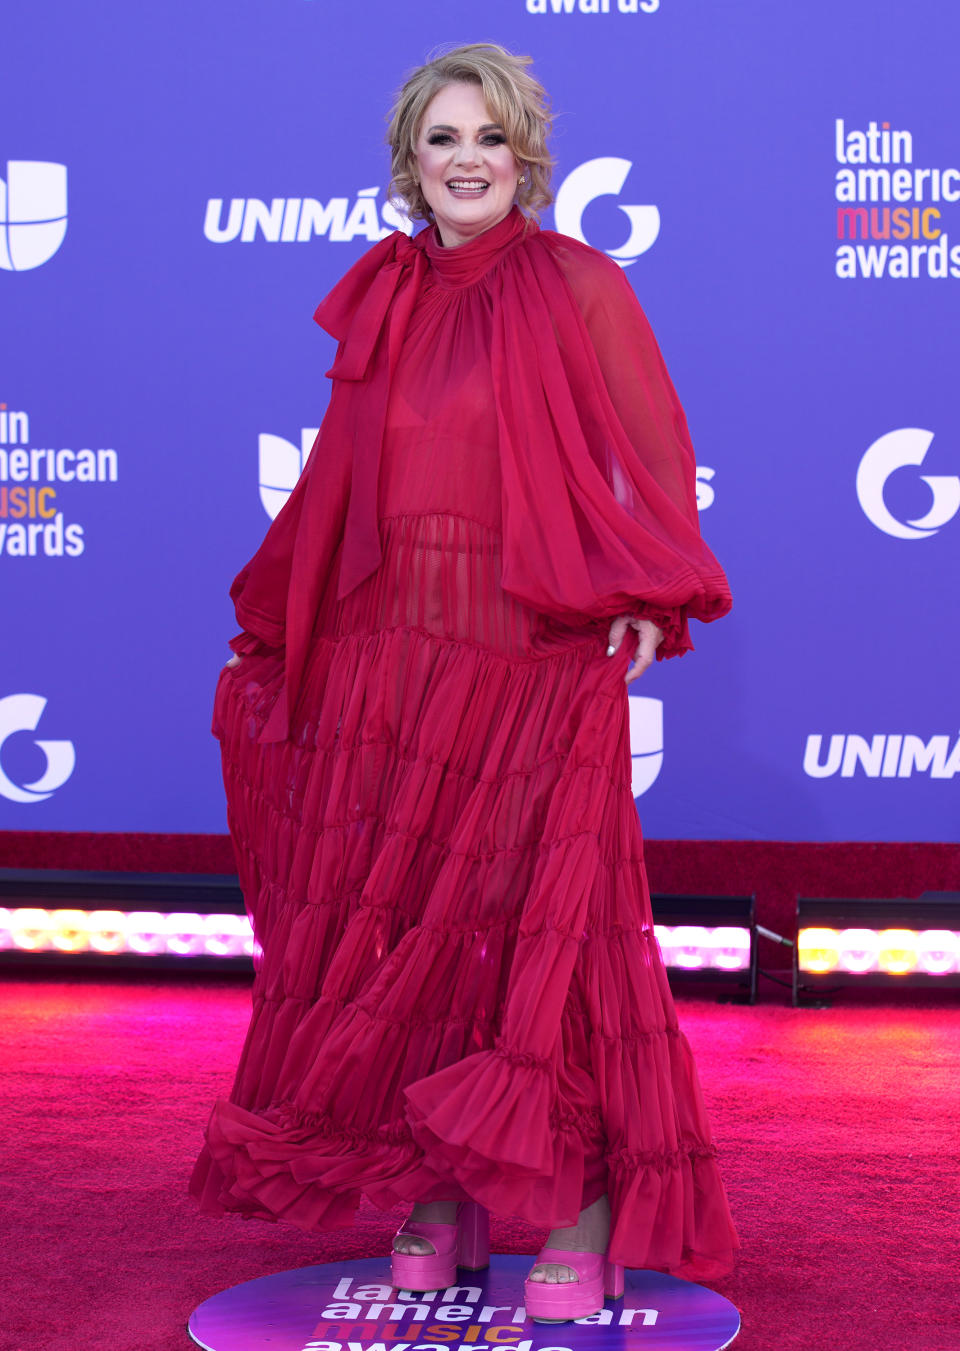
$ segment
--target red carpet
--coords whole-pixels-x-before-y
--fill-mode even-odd
[[[228,1285],[288,1267],[384,1252],[402,1215],[364,1209],[357,1230],[313,1237],[280,1225],[199,1217],[184,1190],[210,1101],[227,1089],[247,1016],[247,988],[229,981],[29,980],[20,976],[0,985],[0,1014],[4,1028],[2,1134],[5,1143],[0,1227],[6,1255],[0,1345],[6,1351],[187,1351],[186,1319],[194,1305]],[[742,1310],[744,1325],[736,1351],[856,1351],[958,1351],[960,1347],[958,1176],[960,1101],[960,1008],[919,997],[907,1004],[857,1004],[849,997],[831,1010],[792,1010],[777,1004],[749,1008],[682,999],[680,1014],[697,1056],[743,1249],[736,1274],[717,1287]],[[541,1236],[527,1226],[498,1223],[493,1236],[497,1250],[533,1253]]]

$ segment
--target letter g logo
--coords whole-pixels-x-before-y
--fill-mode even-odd
[[[46,755],[46,769],[39,779],[30,784],[19,786],[8,777],[0,764],[0,794],[13,802],[24,803],[40,802],[48,798],[68,780],[75,766],[75,751],[72,741],[39,741],[35,743]],[[31,694],[16,694],[0,699],[0,754],[6,739],[18,731],[35,731],[47,703],[44,697]]]
[[[909,466],[921,466],[934,437],[932,432],[916,428],[901,428],[888,433],[876,440],[863,455],[857,472],[856,487],[859,502],[868,519],[881,531],[899,539],[919,539],[931,536],[952,519],[960,508],[960,476],[920,476],[933,492],[932,507],[924,516],[905,523],[897,519],[888,509],[884,500],[884,488],[889,477],[898,469]]]
[[[555,205],[555,220],[557,231],[587,243],[582,227],[582,218],[587,206],[598,197],[619,194],[632,167],[632,161],[615,157],[600,157],[588,161],[575,168],[564,180],[557,193]],[[631,230],[627,240],[620,248],[605,250],[622,267],[629,266],[656,241],[660,230],[660,216],[657,206],[618,205],[630,222]]]

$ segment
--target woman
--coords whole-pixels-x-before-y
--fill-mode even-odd
[[[653,931],[630,773],[626,684],[657,658],[689,651],[688,617],[712,620],[730,608],[726,578],[698,534],[692,451],[683,414],[645,319],[619,267],[590,247],[537,227],[533,213],[549,203],[546,100],[525,59],[484,43],[449,52],[415,71],[401,90],[390,124],[394,189],[428,225],[411,240],[398,231],[367,252],[317,309],[317,321],[339,340],[330,407],[299,484],[231,592],[242,628],[218,687],[215,716],[240,877],[260,948],[253,1014],[231,1100],[216,1103],[191,1186],[205,1208],[285,1219],[307,1229],[350,1226],[362,1193],[378,1206],[416,1203],[393,1248],[394,1282],[420,1290],[453,1283],[456,1263],[484,1264],[486,1209],[552,1228],[524,1291],[530,1315],[566,1319],[597,1310],[625,1264],[707,1277],[728,1271],[736,1244],[689,1049],[678,1024]]]

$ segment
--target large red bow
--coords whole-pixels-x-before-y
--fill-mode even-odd
[[[377,516],[380,459],[390,387],[405,333],[426,266],[424,252],[401,233],[396,231],[362,257],[315,310],[315,320],[342,343],[329,376],[334,380],[370,383],[361,396],[351,401],[349,433],[353,444],[352,474],[337,597],[341,599],[380,566],[382,555]],[[373,360],[381,338],[387,343],[386,360]]]
[[[394,232],[361,257],[316,309],[315,320],[341,342],[331,371],[335,386],[324,427],[329,434],[346,438],[352,446],[349,497],[346,507],[337,599],[341,598],[379,567],[382,555],[377,516],[380,456],[390,387],[408,321],[427,265],[423,251],[400,232]],[[284,686],[260,737],[266,742],[284,739],[298,698],[315,616],[329,572],[337,530],[334,523],[346,490],[333,464],[310,464],[281,516],[289,512],[289,522],[278,517],[273,527],[286,526],[293,537],[289,545],[284,632],[286,654]],[[386,360],[379,359],[378,347],[386,341]]]

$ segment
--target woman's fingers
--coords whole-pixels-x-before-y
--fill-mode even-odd
[[[659,627],[649,620],[632,620],[632,626],[637,630],[638,638],[636,652],[625,674],[624,680],[629,682],[642,676],[655,659],[656,651],[664,636]]]
[[[628,682],[637,678],[643,674],[655,659],[656,650],[663,638],[663,633],[657,625],[650,620],[637,618],[629,615],[615,617],[610,626],[607,656],[613,656],[630,627],[639,635],[635,654],[623,678]]]
[[[239,665],[241,661],[241,655],[234,654],[226,663],[226,667],[229,668]]]
[[[612,656],[619,647],[629,624],[629,616],[617,616],[612,622],[609,630],[607,655]]]
[[[624,677],[628,682],[640,677],[652,663],[655,657],[656,644],[652,633],[642,632],[637,647],[634,657]]]

